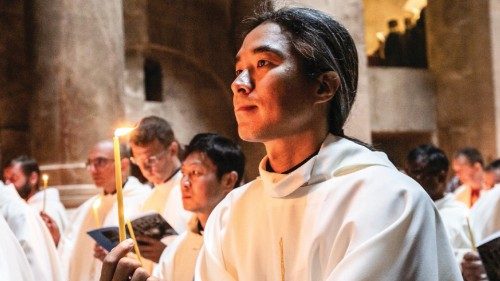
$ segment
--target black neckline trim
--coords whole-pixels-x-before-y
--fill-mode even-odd
[[[297,169],[308,161],[319,153],[319,149],[312,154],[296,165],[280,174],[288,174],[292,172]],[[266,165],[266,171],[270,172],[275,173],[274,169],[272,168],[268,158]]]
[[[167,182],[174,177],[176,173],[180,170],[180,167],[174,170],[174,172],[162,183],[166,183]]]

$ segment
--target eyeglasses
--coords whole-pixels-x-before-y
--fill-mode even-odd
[[[91,168],[89,167],[93,166],[98,169],[99,168],[101,168],[112,162],[114,162],[114,159],[111,159],[103,157],[99,157],[92,159],[88,159],[86,163],[85,164],[87,168]]]
[[[163,150],[155,155],[147,157],[148,158],[142,159],[131,157],[130,156],[130,161],[134,164],[140,166],[153,166],[157,164],[165,155],[167,151],[165,150]]]

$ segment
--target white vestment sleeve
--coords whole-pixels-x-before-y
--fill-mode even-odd
[[[210,216],[206,224],[204,234],[204,244],[199,253],[196,264],[195,275],[195,281],[215,280],[226,281],[236,281],[229,273],[226,268],[223,261],[224,261],[220,236],[217,230],[221,228],[221,221],[219,217],[214,216]],[[212,211],[218,213],[223,213],[223,208],[220,204]]]
[[[2,242],[2,249],[0,257],[0,272],[3,280],[30,281],[35,280],[29,264],[21,246],[5,221],[2,215],[0,215],[0,238]]]
[[[326,280],[331,281],[354,280],[382,280],[386,281],[413,280],[423,280],[448,281],[461,280],[457,274],[456,267],[451,267],[449,262],[441,263],[453,259],[443,223],[436,209],[431,206],[430,200],[412,200],[415,198],[408,198],[408,203],[400,218],[391,225],[345,255]],[[375,212],[372,220],[384,215]],[[407,193],[407,197],[413,196]]]

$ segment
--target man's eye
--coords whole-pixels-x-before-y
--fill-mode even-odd
[[[257,66],[260,67],[262,67],[268,65],[269,63],[268,61],[264,60],[260,60],[257,62]]]

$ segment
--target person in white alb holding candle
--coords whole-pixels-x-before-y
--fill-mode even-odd
[[[9,180],[16,188],[21,197],[32,207],[39,212],[43,211],[54,221],[57,226],[57,234],[53,234],[57,246],[59,234],[63,233],[68,223],[67,215],[65,208],[60,200],[58,189],[53,187],[42,189],[41,184],[42,177],[41,177],[38,163],[33,159],[23,155],[12,160],[10,166],[11,167]],[[45,204],[45,211],[43,209]]]
[[[233,102],[240,137],[245,140],[264,143],[267,154],[259,165],[260,177],[228,194],[211,213],[204,230],[204,246],[197,259],[195,279],[204,281],[261,280],[339,281],[350,280],[398,280],[434,281],[460,280],[461,276],[448,240],[445,228],[430,198],[417,183],[397,170],[382,152],[376,152],[344,136],[343,127],[356,96],[358,67],[357,52],[353,41],[346,29],[331,17],[316,10],[304,8],[285,8],[280,10],[264,12],[247,21],[250,28],[236,56],[236,77],[232,84]],[[140,270],[133,270],[133,263],[120,259],[131,248],[129,239],[120,244],[106,257],[100,280],[147,280]]]
[[[63,265],[65,280],[72,281],[83,281],[98,280],[102,259],[105,254],[104,250],[96,245],[95,241],[88,235],[87,231],[105,226],[118,226],[114,162],[113,157],[113,143],[109,139],[95,144],[88,154],[87,168],[97,188],[101,189],[100,193],[84,202],[75,212],[71,224],[61,238],[59,249]],[[141,183],[134,177],[128,176],[129,166],[128,151],[126,146],[122,145],[121,150],[122,179],[124,184],[123,192],[125,211],[128,216],[139,214],[139,207],[152,191],[150,187]]]
[[[140,120],[135,129],[130,132],[130,144],[133,156],[131,159],[140,169],[143,175],[154,187],[151,194],[143,204],[142,211],[155,211],[162,215],[165,219],[174,229],[179,234],[185,231],[192,214],[183,208],[181,195],[180,184],[181,178],[179,152],[180,148],[170,124],[165,120],[156,116],[149,116]],[[137,236],[141,253],[147,260],[143,260],[143,266],[150,274],[158,261],[167,245],[177,236],[173,235],[165,238],[160,241],[143,236]]]

